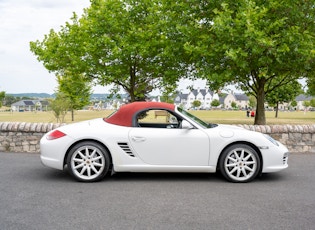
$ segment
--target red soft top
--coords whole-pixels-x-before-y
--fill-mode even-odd
[[[132,121],[134,114],[135,114],[139,111],[141,111],[147,109],[166,109],[172,111],[174,111],[175,107],[175,105],[167,103],[161,102],[132,102],[134,103],[127,104],[120,107],[117,112],[116,112],[109,117],[104,119],[106,122],[117,125],[123,126],[132,127]]]

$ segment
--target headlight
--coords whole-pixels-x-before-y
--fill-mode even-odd
[[[279,146],[278,142],[270,136],[266,134],[263,134],[268,140],[274,144],[274,145]]]

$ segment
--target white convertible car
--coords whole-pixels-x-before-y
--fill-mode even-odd
[[[249,182],[262,173],[275,172],[287,168],[288,152],[287,148],[267,135],[260,133],[246,130],[239,127],[224,125],[208,124],[182,109],[171,104],[154,102],[134,102],[123,106],[108,117],[81,122],[60,127],[44,135],[40,142],[42,163],[46,166],[61,170],[67,165],[71,175],[79,181],[91,182],[101,180],[107,173],[122,172],[187,172],[212,173],[219,170],[228,181],[235,182]]]

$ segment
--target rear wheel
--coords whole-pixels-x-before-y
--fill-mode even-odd
[[[67,163],[69,171],[73,177],[79,181],[88,182],[92,182],[101,180],[106,175],[109,170],[110,163],[110,159],[108,151],[104,147],[97,143],[88,141],[89,142],[82,142],[74,146],[70,151],[67,158]]]
[[[248,182],[253,180],[258,174],[260,170],[260,166],[261,164],[259,156],[256,150],[249,146],[244,144],[237,144],[232,146],[231,146],[224,150],[220,159],[219,163],[219,167],[222,174],[228,181],[235,182]]]

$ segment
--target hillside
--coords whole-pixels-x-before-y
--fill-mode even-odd
[[[41,93],[16,93],[18,94],[7,93],[7,95],[10,95],[16,97],[24,98],[41,99],[54,98],[55,96],[55,94]],[[104,100],[108,99],[108,98],[110,94],[105,94],[107,93],[102,94],[98,93],[94,93],[96,94],[91,94],[91,99],[94,100]],[[121,98],[127,98],[127,95],[125,94],[120,95]],[[115,96],[112,98],[116,98]]]
[[[17,94],[7,93],[5,94],[10,95],[16,97],[20,97],[20,98],[24,97],[31,98],[53,98],[54,96],[54,94],[40,93],[19,93]]]

